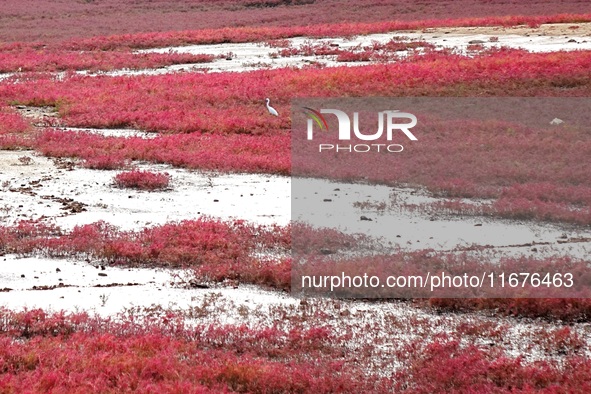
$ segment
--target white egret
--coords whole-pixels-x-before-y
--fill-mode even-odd
[[[274,115],[275,116],[279,116],[278,112],[272,107],[269,105],[270,101],[270,99],[268,98],[266,98],[266,106],[270,114]]]

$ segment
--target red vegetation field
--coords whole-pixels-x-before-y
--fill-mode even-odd
[[[72,77],[62,81],[43,78],[0,86],[0,97],[6,103],[57,106],[64,122],[71,126],[108,128],[129,127],[167,134],[153,139],[107,137],[47,129],[35,139],[23,142],[13,136],[4,136],[2,145],[8,147],[21,143],[34,148],[49,156],[83,158],[91,168],[121,168],[129,160],[143,160],[192,168],[290,174],[290,123],[287,117],[276,118],[268,115],[264,106],[264,98],[270,96],[280,113],[288,113],[290,100],[301,97],[416,96],[587,96],[591,88],[588,70],[591,66],[591,52],[532,54],[516,50],[495,50],[471,58],[443,53],[430,53],[397,63],[350,68],[256,71],[247,73],[191,74],[127,77]],[[519,134],[519,144],[515,144],[513,135],[494,132],[473,133],[469,125],[459,126],[422,136],[429,143],[418,144],[397,169],[390,181],[424,185],[440,195],[455,197],[484,197],[497,199],[496,204],[478,213],[495,213],[507,217],[563,221],[584,224],[590,224],[590,171],[586,165],[590,147],[589,135],[581,132],[574,138],[565,139],[550,130]],[[487,149],[493,145],[505,146],[502,151]],[[466,145],[452,144],[461,139]]]
[[[88,51],[52,50],[25,48],[21,49],[5,50],[0,53],[0,72],[47,72],[71,70],[86,70],[91,72],[102,71],[110,71],[118,69],[135,69],[156,68],[169,65],[211,62],[214,57],[209,55],[197,55],[173,53],[162,54],[152,53],[134,54],[128,51]]]
[[[589,359],[579,355],[585,342],[567,327],[540,331],[529,335],[530,346],[547,355],[568,354],[557,360],[527,362],[504,351],[502,345],[492,349],[486,342],[501,343],[508,329],[499,323],[477,321],[457,324],[449,334],[441,333],[433,340],[424,336],[392,342],[388,335],[397,337],[407,324],[422,328],[423,333],[432,333],[435,329],[429,320],[418,318],[409,322],[389,314],[390,323],[382,328],[386,331],[378,334],[371,323],[357,331],[338,332],[332,329],[330,313],[343,313],[346,306],[308,302],[296,313],[287,309],[280,310],[284,321],[275,327],[219,326],[201,325],[186,327],[181,316],[165,312],[137,321],[129,320],[121,323],[89,317],[84,314],[49,314],[39,310],[20,312],[0,311],[0,387],[7,392],[139,392],[203,393],[224,392],[281,393],[390,392],[427,393],[465,392],[526,393],[585,392],[591,389],[588,377],[591,372]],[[365,338],[362,347],[354,343],[357,336]],[[368,367],[376,365],[381,373],[368,372]],[[387,353],[380,350],[382,345],[393,346]],[[305,327],[312,320],[317,327]],[[463,344],[484,341],[483,345]]]
[[[1,84],[0,99],[7,103],[17,103],[36,106],[55,105],[66,123],[71,126],[107,128],[136,127],[143,130],[170,133],[206,132],[224,134],[230,133],[264,135],[278,135],[280,130],[289,131],[290,123],[288,117],[270,118],[265,111],[264,100],[269,95],[281,113],[288,113],[290,101],[297,97],[428,96],[585,96],[589,90],[588,68],[591,63],[591,52],[532,54],[517,50],[499,50],[474,58],[438,53],[415,57],[405,62],[350,68],[264,70],[242,73],[195,74],[189,73],[152,76],[122,77],[90,77],[74,76],[63,81],[43,78],[26,81],[16,84]]]
[[[200,219],[168,224],[135,232],[126,232],[102,222],[76,227],[72,232],[63,234],[59,228],[35,222],[21,222],[16,227],[0,227],[0,251],[22,255],[41,254],[56,258],[74,257],[99,261],[105,264],[119,264],[140,266],[186,268],[194,270],[194,275],[200,280],[219,282],[229,279],[269,286],[280,289],[289,289],[290,264],[288,259],[256,258],[253,254],[279,252],[286,256],[290,242],[290,227],[264,226],[254,226],[241,221],[227,222],[211,219]]]
[[[139,137],[121,138],[100,136],[79,132],[47,130],[41,133],[34,142],[28,141],[23,143],[33,146],[45,155],[55,157],[77,157],[85,159],[85,165],[90,168],[101,169],[119,169],[127,166],[127,160],[141,160],[158,163],[167,163],[181,167],[225,171],[260,172],[282,174],[289,174],[289,137],[285,135],[271,136],[265,137],[239,134],[221,135],[184,134],[166,135],[150,139],[143,139]],[[7,144],[20,142],[7,139]]]
[[[559,14],[578,14],[585,11],[584,3],[576,0],[521,2],[465,0],[434,0],[418,2],[361,0],[357,1],[320,0],[225,0],[219,1],[199,0],[188,3],[175,0],[120,2],[114,0],[81,2],[73,0],[64,0],[59,2],[43,0],[39,1],[28,0],[4,4],[0,18],[0,35],[7,41],[35,41],[52,42],[75,38],[146,32],[159,32],[182,31],[183,36],[190,30],[227,28],[228,21],[247,30],[252,28],[280,26],[287,27],[314,25],[319,27],[330,23],[397,21],[419,26],[415,21],[425,21],[429,24],[443,25],[453,23],[450,18],[486,18],[503,17],[508,20],[519,15],[541,17]],[[486,24],[486,19],[471,23]]]
[[[0,134],[4,139],[6,134],[21,134],[31,130],[31,127],[29,123],[23,119],[23,117],[12,109],[8,107],[0,107]]]
[[[359,23],[337,23],[301,26],[274,27],[231,28],[159,33],[143,33],[127,35],[100,36],[82,40],[77,39],[58,43],[57,48],[76,50],[111,50],[121,48],[144,48],[178,46],[193,44],[218,44],[232,42],[258,42],[302,36],[313,37],[328,37],[353,36],[362,34],[383,33],[400,30],[417,30],[434,27],[498,26],[508,26],[527,25],[533,27],[546,23],[568,23],[587,22],[591,21],[591,14],[552,14],[543,16],[512,16],[477,18],[408,21],[390,20],[383,22]]]
[[[276,329],[250,330],[245,327],[232,327],[183,329],[181,320],[173,315],[164,318],[163,322],[146,322],[142,325],[95,320],[83,315],[48,315],[41,311],[34,311],[17,314],[2,311],[0,370],[2,374],[0,386],[3,390],[38,392],[172,392],[176,393],[253,392],[307,392],[313,389],[317,392],[372,390],[374,383],[359,371],[331,358],[339,350],[330,344],[331,333],[321,327],[284,333]],[[314,363],[309,363],[308,356],[314,357]]]
[[[466,56],[435,50],[424,43],[391,43],[346,51],[327,46],[281,47],[281,39],[298,36],[344,36],[440,26],[537,25],[550,22],[591,22],[586,3],[577,0],[521,2],[465,0],[392,1],[280,0],[113,1],[28,1],[3,3],[0,13],[0,71],[18,74],[0,81],[0,149],[32,149],[48,157],[75,157],[90,169],[127,169],[134,160],[189,168],[291,175],[291,100],[306,97],[496,97],[588,97],[591,93],[591,51],[530,54],[519,50],[476,50]],[[251,323],[234,325],[219,321],[224,305],[192,306],[182,312],[152,308],[150,313],[121,315],[106,319],[76,314],[0,310],[0,392],[95,392],[412,393],[476,393],[591,392],[587,323],[591,317],[591,298],[532,298],[528,286],[516,298],[425,298],[401,301],[408,310],[389,310],[397,301],[362,302],[304,299],[294,305],[269,307],[263,319],[243,305],[237,313]],[[393,168],[373,168],[370,155],[365,170],[374,181],[423,187],[446,202],[405,208],[425,211],[566,222],[578,228],[591,225],[591,134],[571,128],[569,138],[548,129],[499,131],[495,128],[476,129],[461,121],[452,127],[434,128]],[[288,291],[293,281],[291,251],[330,267],[342,255],[338,269],[350,266],[352,273],[385,256],[353,258],[348,255],[375,249],[370,238],[299,225],[265,226],[203,218],[126,231],[103,222],[81,225],[68,232],[41,220],[0,227],[0,254],[78,259],[100,264],[188,270],[192,280],[215,286],[252,284],[278,292]],[[178,45],[265,41],[277,47],[277,57],[299,54],[332,54],[340,61],[384,61],[371,66],[264,70],[241,73],[181,73],[151,76],[83,76],[73,72],[153,68],[175,64],[213,61],[210,55],[134,53],[133,49]],[[412,273],[419,267],[468,270],[534,268],[541,270],[569,270],[588,282],[589,260],[561,257],[521,258],[504,256],[497,265],[459,250],[440,252],[422,250],[388,255],[397,271]],[[133,170],[115,175],[114,185],[148,190],[166,188],[170,180],[166,174]],[[64,130],[57,126],[136,129],[159,134],[156,138],[114,137]],[[32,121],[15,112],[15,105],[55,107],[60,117]],[[267,96],[283,117],[269,116],[263,102]],[[492,199],[478,207],[458,200],[463,197]],[[316,162],[296,163],[299,172],[314,173]],[[399,51],[409,49],[416,53],[393,64]],[[355,172],[334,172],[338,178],[356,178]]]

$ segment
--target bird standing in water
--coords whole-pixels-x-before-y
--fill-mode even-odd
[[[266,106],[270,114],[271,114],[275,116],[279,116],[278,112],[272,107],[271,107],[269,103],[270,103],[270,99],[268,98],[266,98]]]

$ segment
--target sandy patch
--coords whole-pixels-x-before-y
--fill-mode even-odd
[[[43,219],[54,223],[66,229],[103,220],[127,230],[140,229],[146,226],[207,216],[215,217],[226,220],[241,219],[260,224],[288,224],[290,216],[290,179],[286,177],[252,174],[223,174],[185,170],[163,165],[135,164],[138,169],[169,173],[172,179],[170,190],[150,192],[116,188],[113,184],[113,177],[121,171],[105,171],[85,169],[74,166],[64,166],[60,162],[29,152],[0,151],[0,215],[6,225],[24,219]]]
[[[412,31],[415,33],[455,34],[470,35],[476,34],[497,35],[516,35],[529,36],[534,35],[557,36],[591,36],[591,23],[557,23],[555,24],[544,24],[534,28],[524,25],[510,27],[494,26],[470,27],[452,27],[430,28]]]
[[[160,133],[152,132],[146,132],[136,129],[102,129],[90,128],[68,127],[57,127],[56,130],[61,131],[71,131],[92,134],[96,134],[101,135],[107,137],[122,137],[126,138],[131,137],[136,137],[146,139],[151,139],[160,136]]]
[[[0,257],[0,306],[16,309],[29,308],[40,308],[48,310],[85,311],[95,312],[105,316],[113,315],[130,308],[163,308],[188,309],[203,304],[204,300],[214,294],[232,299],[236,305],[244,304],[262,306],[272,304],[278,305],[297,303],[296,299],[280,293],[258,289],[253,286],[198,288],[193,288],[187,283],[188,276],[183,270],[174,270],[118,267],[94,265],[88,262],[62,259],[52,259],[36,257],[20,258],[13,255]]]

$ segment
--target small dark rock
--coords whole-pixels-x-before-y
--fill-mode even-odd
[[[578,42],[574,39],[571,39],[566,42],[570,43],[576,43]]]
[[[467,43],[472,44],[484,44],[485,42],[486,41],[478,40],[472,40]]]
[[[60,268],[56,268],[56,273],[62,272],[61,271],[61,269]]]
[[[473,226],[478,227],[482,226],[482,223],[477,223]]]
[[[107,276],[107,274],[102,272],[100,272],[99,271],[98,276],[105,277]]]
[[[360,219],[362,221],[372,221],[372,219],[365,216],[361,216]]]
[[[25,275],[23,274],[21,274],[21,278],[25,278]]]
[[[329,249],[323,248],[319,250],[320,253],[324,255],[328,255],[336,253],[335,251]]]
[[[323,202],[332,202],[332,199],[324,199]]]
[[[194,281],[190,281],[189,284],[190,287],[195,288],[203,289],[207,289],[211,288],[206,284],[200,283]]]

